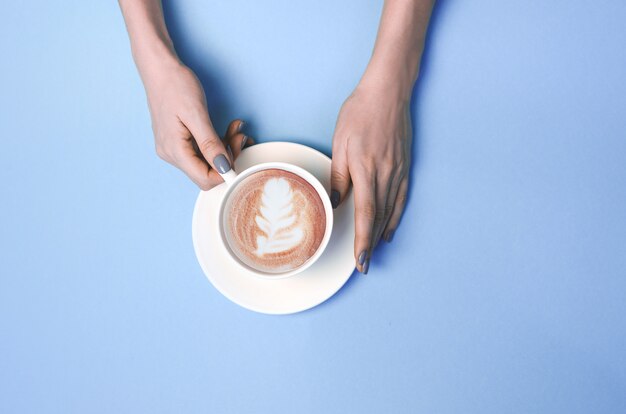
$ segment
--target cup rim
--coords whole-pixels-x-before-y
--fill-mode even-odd
[[[333,227],[333,210],[329,195],[320,180],[307,170],[297,165],[285,162],[264,162],[252,166],[237,174],[228,187],[220,202],[218,217],[218,228],[222,244],[228,255],[238,266],[257,277],[269,280],[277,280],[297,275],[315,263],[324,252],[330,240]],[[253,174],[268,169],[280,169],[295,174],[304,179],[315,189],[322,202],[326,216],[326,225],[324,235],[315,253],[299,266],[286,272],[274,273],[260,271],[243,262],[234,252],[231,247],[225,234],[223,222],[224,210],[230,196],[238,184],[246,178]]]

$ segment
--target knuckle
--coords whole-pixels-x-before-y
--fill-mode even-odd
[[[220,151],[221,143],[216,140],[217,139],[211,138],[204,138],[206,139],[202,139],[198,142],[198,146],[202,153],[207,154],[212,154]]]
[[[373,183],[375,179],[376,171],[376,164],[373,160],[367,159],[358,159],[351,163],[349,168],[351,173],[353,173],[355,177],[358,177],[358,181],[364,183]]]
[[[385,168],[379,169],[376,171],[377,177],[380,181],[380,182],[387,183],[392,180],[394,173],[394,171],[392,167],[387,167]]]
[[[201,180],[201,181],[197,183],[198,187],[203,190],[206,191],[210,190],[214,186],[210,181],[205,179],[206,180]]]
[[[370,155],[370,156],[365,157],[361,163],[362,167],[363,166],[366,171],[371,172],[376,170],[378,165],[379,165],[378,161],[374,155]]]
[[[397,158],[393,152],[387,151],[387,152],[380,154],[380,159],[384,165],[391,167],[395,166],[397,163]]]
[[[349,179],[348,175],[341,171],[336,169],[332,169],[331,174],[331,181],[334,182],[345,182]]]
[[[373,204],[366,204],[355,208],[355,210],[356,214],[361,217],[368,220],[374,220],[377,214],[377,211]]]

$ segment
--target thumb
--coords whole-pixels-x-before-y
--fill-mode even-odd
[[[350,186],[350,177],[346,152],[343,146],[337,146],[333,145],[333,150],[331,166],[331,190],[330,197],[333,208],[336,208],[345,198]]]
[[[228,172],[231,168],[232,160],[221,139],[214,129],[209,117],[208,112],[204,110],[184,119],[181,119],[191,133],[197,144],[198,148],[211,167],[221,174]]]

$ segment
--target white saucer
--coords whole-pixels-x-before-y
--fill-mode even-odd
[[[200,191],[193,213],[192,234],[195,252],[202,269],[209,280],[219,292],[240,306],[256,312],[271,314],[289,314],[309,309],[325,301],[338,291],[349,278],[355,268],[353,245],[355,233],[354,220],[354,202],[351,190],[344,202],[334,211],[334,224],[330,241],[323,254],[311,267],[296,275],[282,279],[272,280],[262,279],[239,268],[226,253],[220,242],[219,232],[215,224],[219,203],[225,191],[225,184],[221,184],[208,191]],[[276,161],[292,163],[305,169],[318,178],[328,192],[330,188],[330,180],[331,160],[327,156],[312,148],[299,144],[287,142],[270,142],[250,146],[244,150],[235,162],[235,171],[241,171],[257,163]]]

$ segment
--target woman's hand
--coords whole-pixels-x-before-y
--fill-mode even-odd
[[[335,206],[344,199],[351,181],[354,187],[356,236],[354,246],[354,253],[359,271],[367,274],[371,252],[382,236],[389,242],[397,227],[405,205],[408,188],[408,173],[410,164],[412,130],[409,112],[412,90],[417,79],[428,24],[434,0],[397,1],[385,0],[374,49],[365,71],[356,89],[344,103],[339,114],[333,140],[333,154],[331,180],[331,200]]]
[[[180,169],[203,190],[207,190],[224,181],[218,173],[224,173],[230,169],[234,160],[245,146],[253,141],[241,132],[243,121],[235,120],[231,122],[222,141],[214,129],[208,113],[204,91],[195,74],[187,67],[180,63],[162,66],[145,77],[145,84],[151,116],[157,154],[164,160]]]
[[[245,146],[253,141],[241,132],[243,121],[235,120],[230,123],[223,142],[213,128],[207,107],[204,91],[195,74],[187,66],[177,63],[163,69],[147,78],[145,82],[157,153],[159,157],[182,170],[195,183],[203,190],[207,190],[224,181],[218,172],[223,173],[230,169],[234,160]]]
[[[334,208],[343,201],[352,182],[355,202],[355,219],[356,235],[354,245],[354,253],[358,271],[367,274],[371,252],[382,236],[389,242],[398,224],[405,205],[408,186],[408,173],[410,162],[412,132],[408,100],[397,98],[383,89],[360,86],[345,101],[339,113],[333,137],[331,183],[331,200]]]
[[[151,115],[157,153],[161,158],[182,170],[203,190],[207,190],[224,181],[218,173],[224,173],[231,169],[232,163],[243,147],[253,142],[241,132],[243,121],[237,120],[231,122],[223,142],[213,128],[207,108],[205,95],[201,84],[193,72],[181,62],[177,55],[165,24],[161,2],[157,0],[136,1],[132,0],[119,0],[131,43],[133,56],[146,90]]]

